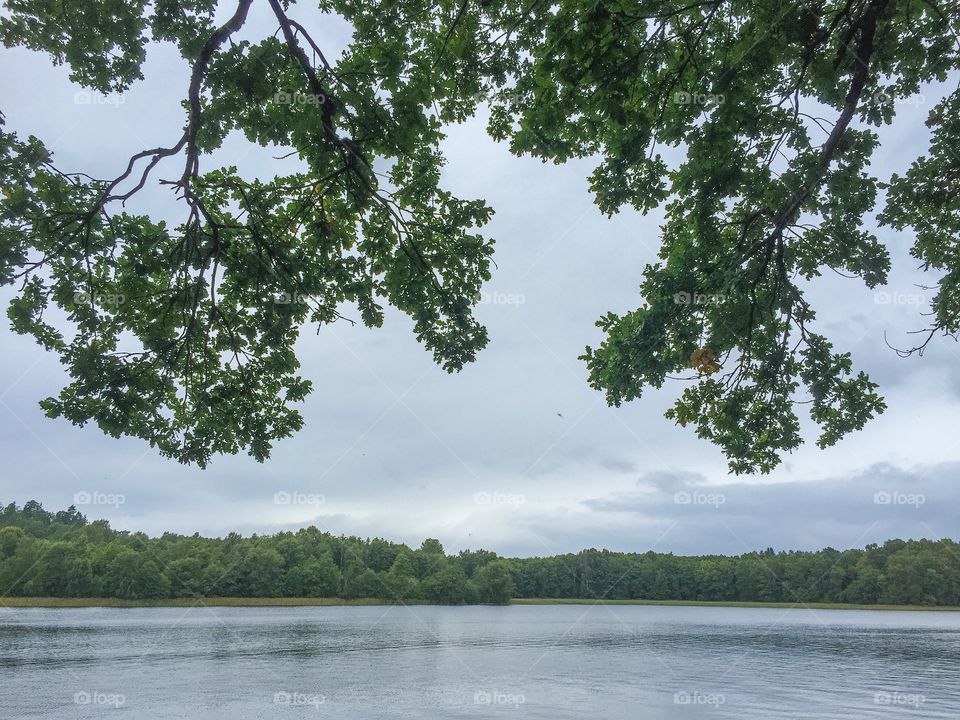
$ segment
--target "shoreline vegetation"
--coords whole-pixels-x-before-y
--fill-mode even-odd
[[[0,600],[49,607],[93,606],[132,607],[209,605],[230,606],[388,604],[433,605],[593,603],[597,597],[611,604],[692,605],[731,607],[805,607],[831,609],[954,609],[960,606],[960,544],[951,539],[894,539],[862,548],[776,551],[771,548],[734,555],[683,556],[660,552],[617,552],[594,548],[548,557],[502,557],[484,548],[448,552],[437,539],[427,538],[418,548],[380,538],[336,535],[313,526],[266,535],[207,537],[166,532],[158,537],[112,528],[105,519],[90,521],[74,507],[57,512],[46,511],[39,502],[29,501],[19,508],[14,502],[0,508]]]
[[[141,599],[52,597],[2,597],[0,601],[0,608],[130,608],[239,607],[329,607],[407,605],[418,606],[427,605],[450,606],[442,603],[414,602],[397,603],[378,598],[364,598],[348,599],[332,597],[317,598],[265,597],[220,597]],[[618,605],[684,607],[700,607],[819,610],[858,610],[912,612],[959,612],[960,606],[830,603],[817,602],[807,603],[743,601],[712,601],[633,599],[549,598],[514,598],[505,605],[522,606],[572,605]]]

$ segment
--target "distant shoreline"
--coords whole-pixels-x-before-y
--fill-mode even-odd
[[[154,600],[129,600],[110,598],[8,597],[0,598],[0,608],[101,608],[223,607],[299,607],[322,606],[380,606],[394,604],[380,599],[302,598],[255,598],[237,597],[169,598]],[[953,612],[960,611],[960,607],[954,606],[823,603],[793,603],[771,602],[616,599],[602,601],[588,598],[518,598],[510,601],[510,605],[628,605],[751,608],[831,610],[915,611]],[[431,605],[436,603],[412,602],[409,605]]]
[[[955,612],[960,611],[960,606],[868,604],[810,602],[809,603],[791,602],[727,601],[661,600],[631,599],[613,599],[601,601],[593,599],[551,598],[520,598],[510,601],[514,605],[562,605],[566,604],[581,605],[599,604],[606,605],[686,606],[691,607],[765,608],[776,609],[847,610],[910,611],[930,611]]]

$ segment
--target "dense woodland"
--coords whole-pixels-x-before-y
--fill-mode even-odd
[[[841,551],[829,548],[815,552],[776,552],[771,549],[737,556],[683,557],[660,553],[620,553],[594,549],[549,558],[501,558],[485,549],[448,555],[436,539],[426,539],[418,549],[381,539],[335,536],[314,527],[267,536],[230,534],[220,539],[164,533],[160,538],[112,529],[106,520],[89,521],[74,507],[54,513],[44,510],[40,503],[31,500],[21,507],[12,503],[0,510],[0,596],[102,597],[132,599],[187,597],[303,597],[376,598],[391,602],[472,603],[503,603],[512,598],[577,598],[736,601],[825,602],[960,605],[960,545],[952,540],[889,540],[882,545]]]

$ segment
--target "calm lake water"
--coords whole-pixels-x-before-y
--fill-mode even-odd
[[[0,715],[4,718],[203,718],[239,720],[250,718],[571,718],[675,719],[680,718],[960,718],[960,614],[640,606],[435,607],[392,607],[85,609],[0,609]]]

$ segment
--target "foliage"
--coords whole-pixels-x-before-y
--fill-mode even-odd
[[[21,508],[11,503],[0,511],[0,591],[9,596],[95,597],[126,599],[224,597],[278,597],[375,598],[397,603],[507,603],[512,598],[650,599],[661,600],[879,604],[960,605],[960,545],[952,540],[894,540],[862,549],[775,553],[772,549],[735,556],[678,556],[660,553],[621,553],[593,550],[545,558],[502,558],[485,549],[446,556],[437,540],[428,538],[419,550],[380,539],[335,536],[311,526],[297,531],[245,538],[233,533],[216,539],[166,533],[158,538],[112,529],[102,520],[90,523],[73,508],[61,513],[49,513],[32,501]]]
[[[833,272],[858,277],[870,288],[885,282],[891,262],[886,244],[863,225],[885,190],[880,223],[916,233],[913,255],[938,276],[927,339],[957,332],[960,314],[957,253],[960,97],[956,91],[930,112],[931,152],[885,182],[868,171],[880,127],[891,122],[899,104],[960,66],[956,5],[938,0],[593,0],[374,1],[324,0],[319,9],[352,25],[353,37],[340,57],[331,59],[290,12],[300,9],[289,0],[268,0],[277,33],[235,41],[253,0],[238,0],[227,23],[214,25],[218,1],[8,0],[0,31],[4,44],[46,52],[85,88],[120,93],[140,79],[148,41],[174,44],[190,66],[183,131],[167,146],[141,151],[116,178],[102,180],[57,168],[42,141],[0,131],[0,282],[20,285],[9,312],[14,328],[59,355],[73,379],[58,395],[42,401],[47,414],[146,439],[167,455],[204,466],[214,453],[247,451],[260,460],[303,423],[296,406],[314,387],[300,375],[294,344],[304,322],[328,325],[352,305],[366,325],[381,325],[384,301],[412,316],[416,333],[445,369],[460,370],[488,341],[470,310],[489,271],[492,242],[473,232],[491,216],[484,202],[457,200],[440,186],[442,127],[470,116],[483,97],[492,103],[489,132],[517,152],[560,163],[579,156],[598,159],[589,183],[601,211],[664,209],[659,261],[644,268],[639,308],[598,320],[606,339],[583,354],[591,384],[617,406],[682,374],[690,382],[666,416],[720,446],[733,472],[769,471],[802,442],[797,405],[806,404],[823,448],[862,426],[886,408],[874,382],[818,328],[808,291],[814,278]],[[233,130],[260,146],[286,148],[301,161],[289,174],[267,179],[242,178],[234,167],[199,167]],[[180,177],[162,180],[185,203],[186,219],[176,227],[121,209],[166,157],[183,157]],[[70,319],[71,334],[49,317],[56,307]]]
[[[797,404],[804,404],[820,430],[818,445],[829,447],[885,409],[874,383],[815,326],[816,311],[807,296],[812,280],[829,272],[858,277],[871,289],[885,281],[891,264],[886,244],[863,225],[882,188],[889,194],[880,221],[917,232],[912,254],[940,277],[929,335],[956,332],[960,315],[956,243],[960,173],[960,95],[957,91],[930,112],[928,123],[934,135],[929,156],[916,160],[908,173],[883,184],[868,169],[879,140],[874,128],[890,123],[899,108],[927,84],[944,81],[960,64],[957,3],[928,0],[643,0],[627,3],[598,0],[557,0],[541,3],[506,0],[490,10],[502,41],[495,66],[509,71],[494,100],[490,133],[509,142],[514,152],[562,162],[578,156],[598,159],[589,181],[600,210],[611,215],[626,205],[644,213],[660,208],[665,212],[658,261],[643,270],[641,306],[625,314],[609,313],[597,322],[606,339],[584,353],[591,383],[616,406],[683,374],[689,382],[667,416],[720,446],[735,473],[772,470],[801,440]]]
[[[180,462],[205,465],[215,453],[247,452],[263,461],[274,442],[303,426],[296,405],[312,391],[312,383],[299,375],[294,345],[305,322],[323,325],[344,319],[343,306],[353,306],[366,326],[381,326],[387,301],[413,318],[415,333],[445,370],[459,371],[488,341],[471,310],[489,270],[492,242],[474,232],[492,213],[482,201],[462,201],[440,187],[442,124],[461,118],[478,89],[475,66],[466,55],[434,68],[447,19],[442,8],[425,2],[406,2],[389,8],[346,0],[324,3],[323,11],[342,15],[355,27],[352,42],[332,65],[303,26],[287,14],[289,2],[268,0],[279,32],[252,40],[232,39],[244,25],[251,0],[241,0],[227,23],[214,25],[215,0],[140,2],[112,0],[11,0],[0,23],[0,38],[7,47],[20,45],[49,53],[54,62],[69,65],[72,80],[99,92],[123,92],[140,78],[148,38],[176,46],[191,68],[183,125],[169,146],[142,150],[115,179],[99,179],[59,168],[39,139],[0,131],[0,283],[19,285],[8,311],[15,331],[32,335],[67,366],[72,381],[57,395],[41,402],[48,415],[82,425],[93,420],[107,434],[139,436]],[[295,157],[289,173],[269,179],[243,178],[234,167],[200,167],[234,130],[264,148],[282,148]],[[125,211],[124,204],[146,185],[160,159],[182,157],[182,174],[162,181],[183,203],[186,218],[177,226]]]

